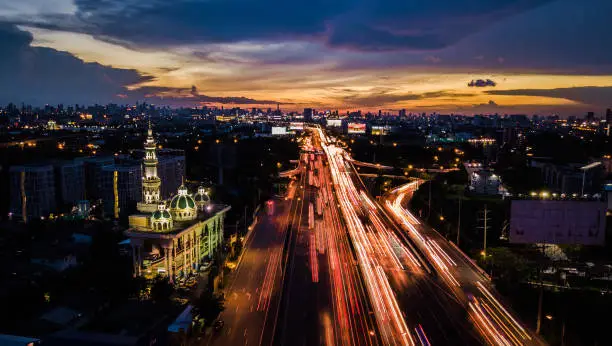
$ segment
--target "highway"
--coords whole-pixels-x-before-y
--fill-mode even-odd
[[[383,198],[384,207],[395,219],[415,245],[434,267],[438,276],[447,288],[466,308],[469,314],[469,320],[487,344],[496,345],[539,345],[544,343],[539,338],[516,318],[509,307],[505,305],[491,284],[488,275],[457,247],[432,228],[420,221],[403,206],[416,190],[421,181],[417,180],[394,189]]]
[[[208,338],[206,344],[215,345],[382,345],[376,324],[360,274],[353,256],[347,232],[337,208],[328,208],[335,204],[329,171],[325,167],[325,156],[306,153],[317,148],[308,139],[298,167],[300,171],[298,179],[291,182],[285,198],[276,199],[266,204],[266,209],[258,215],[258,220],[245,242],[245,250],[226,291],[226,308],[218,318],[225,321],[224,329]],[[318,198],[326,209],[324,213],[314,211]],[[310,184],[310,171],[317,184]]]
[[[307,138],[304,144],[306,153],[302,155],[303,170],[298,184],[299,188],[298,192],[293,198],[300,201],[292,221],[287,242],[287,261],[283,293],[274,344],[279,345],[379,345],[380,341],[375,323],[358,269],[353,258],[347,233],[336,208],[328,206],[335,204],[330,182],[329,172],[325,169],[326,161],[323,156],[313,153],[320,149],[318,143]]]
[[[269,201],[245,243],[244,253],[226,293],[226,309],[220,316],[226,323],[224,329],[207,340],[210,345],[514,345],[538,344],[539,340],[516,320],[494,291],[484,273],[466,256],[433,230],[422,224],[402,207],[402,203],[416,187],[417,182],[404,185],[386,196],[382,205],[370,197],[346,151],[336,144],[319,128],[311,128],[304,140],[296,177],[290,184],[286,197]]]
[[[228,287],[225,291],[225,309],[218,318],[226,322],[223,329],[217,333],[213,333],[205,342],[209,345],[270,345],[273,339],[273,330],[276,323],[281,285],[282,265],[281,261],[287,225],[293,212],[297,207],[297,201],[290,200],[276,199],[267,204],[259,213],[257,222],[245,240],[244,251],[235,272],[230,274]],[[296,183],[289,185],[289,191],[296,190]]]
[[[466,321],[467,313],[458,301],[434,280],[431,279],[432,267],[425,258],[421,258],[409,243],[399,237],[394,224],[384,213],[381,207],[371,199],[344,149],[332,143],[325,135],[321,129],[317,128],[313,132],[323,148],[329,161],[329,166],[339,207],[350,236],[357,262],[363,277],[383,343],[387,345],[468,345],[481,343],[472,327]]]

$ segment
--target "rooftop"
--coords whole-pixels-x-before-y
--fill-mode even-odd
[[[132,227],[125,233],[130,236],[150,238],[158,238],[173,237],[181,233],[191,226],[207,220],[216,215],[224,213],[231,209],[232,206],[220,204],[211,204],[203,211],[198,211],[197,217],[195,220],[185,221],[174,221],[173,225],[173,229],[167,232],[161,232],[153,231],[150,229]],[[146,217],[150,217],[152,214],[135,214],[135,216]]]

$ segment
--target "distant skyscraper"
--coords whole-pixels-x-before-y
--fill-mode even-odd
[[[587,112],[586,116],[586,120],[589,121],[593,121],[595,116],[594,117],[594,112]]]
[[[305,108],[303,112],[303,117],[305,121],[312,121],[313,113],[313,109],[311,108]]]
[[[402,117],[406,117],[406,109],[403,109],[399,110],[399,116]]]
[[[608,124],[612,123],[612,109],[608,108],[606,111],[606,121]]]
[[[14,166],[9,169],[10,183],[10,209],[14,216],[22,217],[25,222],[33,218],[47,217],[51,213],[55,212],[56,204],[54,170],[52,165],[25,165],[23,166]]]

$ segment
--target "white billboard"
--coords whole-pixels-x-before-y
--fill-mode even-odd
[[[606,203],[601,201],[559,200],[512,200],[511,204],[510,237],[510,243],[539,243],[562,244],[600,245],[605,244],[605,225]]]
[[[329,127],[341,127],[342,125],[342,120],[340,119],[327,119],[326,122],[326,126]]]
[[[296,131],[300,131],[304,130],[304,123],[302,122],[291,122],[290,125],[290,130]]]
[[[287,129],[285,126],[273,126],[271,129],[271,134],[274,135],[286,135],[288,134]]]
[[[362,123],[348,123],[348,133],[351,134],[365,134],[366,130],[366,124]]]

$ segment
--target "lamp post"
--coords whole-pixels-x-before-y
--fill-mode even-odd
[[[602,164],[600,161],[596,161],[579,168],[583,171],[582,183],[581,192],[581,196],[584,196],[585,182],[586,175],[586,171],[599,166]]]

